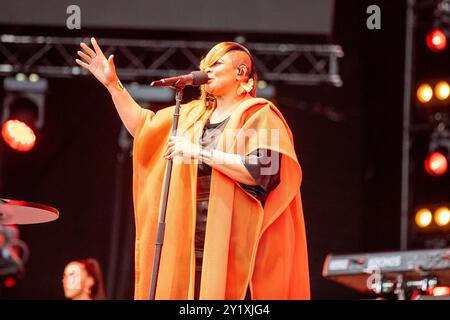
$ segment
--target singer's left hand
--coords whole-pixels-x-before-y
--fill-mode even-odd
[[[166,152],[163,156],[166,159],[171,159],[177,156],[181,156],[187,159],[198,159],[201,150],[200,146],[191,142],[186,138],[182,136],[171,136],[169,139]]]

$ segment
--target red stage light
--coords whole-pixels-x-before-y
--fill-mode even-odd
[[[14,278],[11,277],[7,278],[4,282],[4,286],[8,288],[14,287],[16,284],[16,282]]]
[[[428,33],[426,39],[427,46],[428,46],[430,50],[437,52],[442,51],[446,49],[447,41],[446,36],[442,30],[438,29],[434,29]]]
[[[18,151],[25,152],[30,151],[34,147],[36,140],[36,136],[34,132],[26,123],[16,120],[8,120],[3,124],[2,129],[2,136],[5,142],[13,149]]]
[[[442,286],[440,287],[436,287],[428,290],[429,294],[430,294],[433,296],[445,296],[450,295],[450,287]]]
[[[446,173],[448,169],[448,161],[447,159],[442,153],[438,152],[434,152],[429,155],[425,161],[425,168],[428,173],[433,176],[440,176]]]

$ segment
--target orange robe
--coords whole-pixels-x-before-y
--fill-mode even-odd
[[[217,149],[228,152],[239,144],[241,149],[238,153],[247,154],[259,148],[271,149],[282,154],[280,168],[280,184],[268,195],[264,208],[258,200],[242,189],[238,183],[216,169],[212,170],[200,294],[200,299],[244,299],[248,285],[253,299],[310,299],[310,292],[306,237],[300,192],[301,170],[295,153],[292,134],[280,111],[269,100],[254,98],[241,103],[231,116],[220,138]],[[163,157],[171,131],[174,106],[155,112],[142,109],[134,140],[133,151],[133,191],[135,211],[136,238],[135,249],[135,299],[148,299],[149,295],[157,230],[167,162]],[[165,233],[155,299],[194,299],[195,257],[194,253],[196,208],[197,163],[187,164],[174,161],[167,208]],[[198,140],[212,111],[205,109],[200,101],[196,100],[181,106],[178,135],[185,135],[193,142]],[[226,129],[235,129],[256,134],[239,139]],[[260,133],[268,133],[267,129],[277,129],[278,137],[266,139],[260,137]]]

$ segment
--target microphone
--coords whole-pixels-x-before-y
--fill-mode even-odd
[[[186,75],[183,75],[174,77],[161,79],[156,81],[153,81],[150,85],[154,87],[167,87],[165,86],[174,87],[182,87],[187,85],[198,86],[207,82],[208,82],[208,76],[206,72],[200,71],[194,71]]]

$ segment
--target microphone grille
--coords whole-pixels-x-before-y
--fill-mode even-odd
[[[198,86],[206,83],[207,81],[208,83],[208,76],[206,72],[202,71],[194,71],[190,73],[193,75],[193,79],[192,82],[193,86]]]

